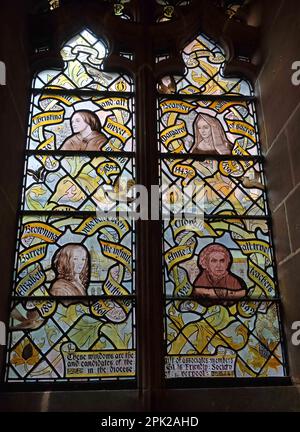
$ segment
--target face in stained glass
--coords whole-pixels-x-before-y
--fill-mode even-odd
[[[218,303],[230,305],[232,301],[235,301],[243,298],[246,294],[246,285],[243,279],[231,272],[231,267],[233,258],[229,249],[220,244],[214,243],[203,248],[199,254],[198,261],[200,272],[193,284],[193,290],[192,294],[203,299]],[[228,298],[230,302],[226,302]]]
[[[254,112],[252,103],[240,100],[234,101],[213,100],[209,101],[200,100],[196,101],[191,99],[176,99],[176,95],[171,99],[162,99],[159,105],[159,109],[158,113],[160,121],[159,126],[159,131],[160,151],[164,152],[217,155],[257,155],[259,152],[258,147],[257,130]]]
[[[73,150],[77,151],[84,150],[92,150],[94,151],[101,150],[107,141],[106,136],[100,132],[101,126],[98,117],[91,111],[85,110],[81,110],[74,113],[71,118],[71,122],[73,134],[62,144],[61,150]]]
[[[225,55],[223,49],[204,35],[200,35],[183,49],[182,56],[186,69],[183,77],[171,76],[162,77],[158,83],[158,140],[161,157],[160,161],[161,211],[163,222],[163,244],[164,262],[163,269],[165,302],[165,375],[166,379],[282,377],[286,374],[281,332],[276,274],[267,200],[256,118],[252,87],[245,79],[224,77]]]
[[[107,97],[82,95],[78,96],[63,94],[53,94],[41,93],[32,98],[32,107],[30,133],[28,140],[28,149],[46,151],[60,150],[77,151],[132,151],[134,147],[134,140],[133,99],[122,97]]]
[[[102,216],[79,217],[71,216],[38,216],[34,214],[30,216],[24,216],[20,228],[21,236],[19,241],[16,268],[15,296],[52,296],[117,295],[128,295],[134,292],[134,273],[133,269],[134,257],[133,251],[134,236],[133,225],[124,218],[106,218]]]
[[[61,52],[64,63],[63,71],[48,70],[37,74],[34,80],[25,164],[23,191],[21,203],[8,340],[6,382],[56,382],[116,380],[132,380],[136,378],[135,352],[135,235],[134,224],[127,215],[131,210],[126,189],[135,183],[135,163],[131,153],[126,158],[122,152],[131,152],[134,147],[134,99],[130,93],[133,89],[132,80],[122,74],[106,74],[102,67],[108,48],[87,29],[65,44]]]
[[[204,219],[197,217],[191,218],[174,219],[164,222],[165,294],[169,296],[187,296],[198,295],[197,287],[204,289],[200,294],[206,294],[205,286],[207,286],[212,297],[216,295],[213,290],[227,290],[221,294],[230,297],[227,291],[237,289],[239,299],[247,294],[247,298],[272,298],[276,296],[277,288],[274,278],[274,263],[270,233],[267,222],[262,220],[222,219]],[[222,286],[226,285],[227,281],[230,286]],[[236,293],[232,293],[233,299]]]
[[[126,220],[98,218],[35,216],[23,216],[23,223],[20,230],[22,234],[19,246],[15,274],[16,281],[14,294],[21,299],[12,302],[9,360],[7,375],[9,381],[37,379],[54,381],[58,379],[83,379],[109,377],[135,377],[135,361],[133,332],[134,320],[133,300],[125,298],[134,292],[133,254],[133,230]],[[127,368],[128,373],[118,373],[118,370],[99,368],[106,359],[117,359],[119,355],[132,365]],[[88,359],[94,359],[93,367],[90,374],[85,366]],[[67,363],[71,354],[77,359],[77,363]]]
[[[274,283],[274,264],[268,226],[266,222],[261,220],[208,220],[194,219],[175,219],[164,224],[165,228],[164,238],[166,311],[165,322],[165,332],[167,352],[166,361],[166,378],[281,376],[284,372],[283,357],[280,341],[280,329],[277,304],[270,301],[276,294],[277,289]]]
[[[58,250],[52,260],[52,267],[56,273],[56,277],[51,284],[49,291],[51,295],[58,296],[67,296],[86,295],[87,290],[90,280],[90,256],[88,251],[83,245],[71,243],[72,244],[67,244]]]

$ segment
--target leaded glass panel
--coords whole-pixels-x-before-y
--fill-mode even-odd
[[[234,378],[281,377],[285,374],[284,361],[281,344],[282,337],[278,320],[279,311],[276,303],[266,302],[251,302],[247,301],[239,302],[229,308],[219,305],[207,307],[196,300],[191,301],[167,301],[166,308],[166,347],[168,354],[166,358],[166,378],[216,378],[221,377]]]
[[[175,98],[161,99],[159,105],[159,114],[160,124],[159,133],[160,151],[179,153],[187,152],[191,154],[230,155],[237,155],[246,156],[259,154],[259,143],[253,102],[242,100],[235,100],[229,101],[220,99],[206,100],[177,99]]]
[[[108,157],[110,156],[89,157],[88,154],[80,156],[57,156],[44,154],[29,155],[26,160],[27,174],[25,180],[23,201],[25,210],[48,210],[53,210],[57,211],[66,209],[71,212],[76,210],[85,211],[130,211],[130,207],[127,201],[126,187],[134,184],[134,174],[133,159],[122,156]]]
[[[165,77],[161,79],[168,89],[174,88],[172,93],[189,95],[194,94],[217,95],[237,95],[249,96],[253,95],[253,91],[249,82],[243,79],[227,78],[224,75],[225,59],[225,51],[218,45],[206,36],[201,35],[185,47],[182,53],[182,57],[186,67],[186,71],[184,77]],[[159,92],[168,93],[165,89]]]
[[[10,365],[6,379],[10,382],[34,382],[97,381],[105,379],[135,379],[135,346],[134,342],[135,326],[134,309],[132,300],[88,300],[71,302],[47,299],[31,300],[21,302],[16,300],[11,304],[11,312],[8,360]]]
[[[56,150],[91,151],[133,151],[134,145],[134,105],[133,98],[116,96],[112,97],[103,96],[75,95],[60,93],[59,94],[43,92],[33,96],[29,131],[28,146],[29,150],[51,151]],[[83,131],[86,123],[91,127],[87,130]]]
[[[76,381],[87,382],[136,380],[135,348],[135,227],[129,212],[134,211],[126,190],[135,183],[135,159],[133,151],[135,147],[134,102],[133,84],[130,78],[118,73],[108,74],[103,70],[103,61],[107,53],[107,46],[86,29],[66,43],[61,52],[64,63],[63,71],[42,71],[34,78],[29,121],[19,222],[11,303],[7,358],[6,382],[57,382]]]
[[[165,305],[165,377],[169,380],[191,378],[246,378],[279,377],[286,375],[286,362],[282,344],[283,336],[280,320],[280,296],[277,284],[272,238],[271,222],[268,208],[264,172],[264,160],[261,154],[253,90],[249,82],[241,78],[228,78],[224,76],[225,54],[223,49],[206,36],[200,35],[183,49],[182,56],[187,69],[183,77],[164,76],[158,83],[157,109],[158,123],[157,134],[160,157],[161,214],[163,229],[163,270]]]
[[[223,160],[219,161],[212,159],[199,160],[187,159],[166,158],[161,161],[162,212],[164,214],[195,214],[202,213],[208,214],[260,216],[264,216],[267,212],[265,188],[261,164],[254,159],[250,160]]]

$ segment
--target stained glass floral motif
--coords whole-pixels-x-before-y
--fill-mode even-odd
[[[174,302],[168,301],[166,307],[166,333],[168,357],[166,357],[166,378],[215,378],[220,377],[239,378],[276,377],[284,375],[283,356],[281,345],[280,327],[278,320],[278,309],[276,304],[269,302],[253,303],[245,301],[228,308],[217,305],[208,308],[202,305],[197,301],[177,301],[175,306]]]
[[[163,214],[182,214],[186,213],[196,215],[200,213],[207,214],[264,216],[267,210],[265,188],[261,165],[254,160],[248,161],[239,161],[225,160],[221,161],[211,160],[200,161],[191,159],[163,159],[161,163],[161,178]]]
[[[31,155],[26,159],[28,175],[25,179],[23,201],[25,210],[35,211],[51,210],[58,211],[66,207],[68,211],[118,211],[130,211],[130,207],[127,201],[126,188],[134,184],[133,159],[124,157],[107,157],[71,156],[59,156]]]
[[[134,311],[132,301],[92,300],[77,301],[69,304],[48,298],[41,300],[22,302],[13,302],[11,308],[11,332],[9,337],[10,351],[8,356],[9,368],[7,372],[7,378],[9,382],[32,382],[37,381],[41,382],[74,380],[79,381],[93,381],[103,378],[135,378],[135,354],[132,335],[134,334]]]

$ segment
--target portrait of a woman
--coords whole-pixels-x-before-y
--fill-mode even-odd
[[[90,276],[90,259],[88,251],[83,245],[71,243],[64,246],[56,252],[53,258],[53,267],[56,277],[51,286],[50,293],[55,296],[81,296],[85,295],[89,284]]]
[[[191,153],[196,154],[210,154],[214,155],[218,154],[223,155],[227,155],[231,154],[232,145],[227,139],[221,123],[217,118],[210,117],[209,115],[199,113],[194,122],[194,145],[191,149]]]
[[[71,124],[74,134],[65,140],[60,150],[88,151],[96,151],[101,150],[104,145],[107,141],[106,136],[101,132],[101,126],[100,121],[98,117],[94,112],[87,110],[78,110],[72,115],[71,120]]]

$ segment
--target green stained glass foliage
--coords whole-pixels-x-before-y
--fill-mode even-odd
[[[135,183],[135,159],[133,151],[135,139],[134,114],[134,98],[132,82],[121,74],[106,74],[101,66],[107,53],[107,47],[89,31],[85,30],[65,44],[61,52],[65,65],[63,71],[41,71],[34,79],[29,120],[23,184],[21,200],[8,337],[6,382],[90,382],[136,380],[135,349],[135,226],[129,215],[131,210],[126,190]]]
[[[240,302],[229,308],[218,305],[207,307],[203,306],[197,301],[168,301],[166,305],[166,346],[168,354],[166,358],[166,378],[216,378],[221,377],[236,378],[278,377],[284,375],[284,364],[278,318],[278,309],[276,304],[269,302],[252,303],[246,301]]]
[[[158,83],[157,111],[158,121],[157,135],[160,160],[161,211],[163,240],[163,270],[165,305],[165,376],[168,381],[176,379],[217,378],[260,378],[285,376],[287,372],[280,318],[280,293],[278,288],[273,248],[271,223],[264,177],[264,160],[261,154],[253,90],[251,84],[242,78],[228,78],[224,76],[225,54],[222,48],[204,35],[200,35],[182,50],[182,57],[187,69],[183,77],[165,76]]]

